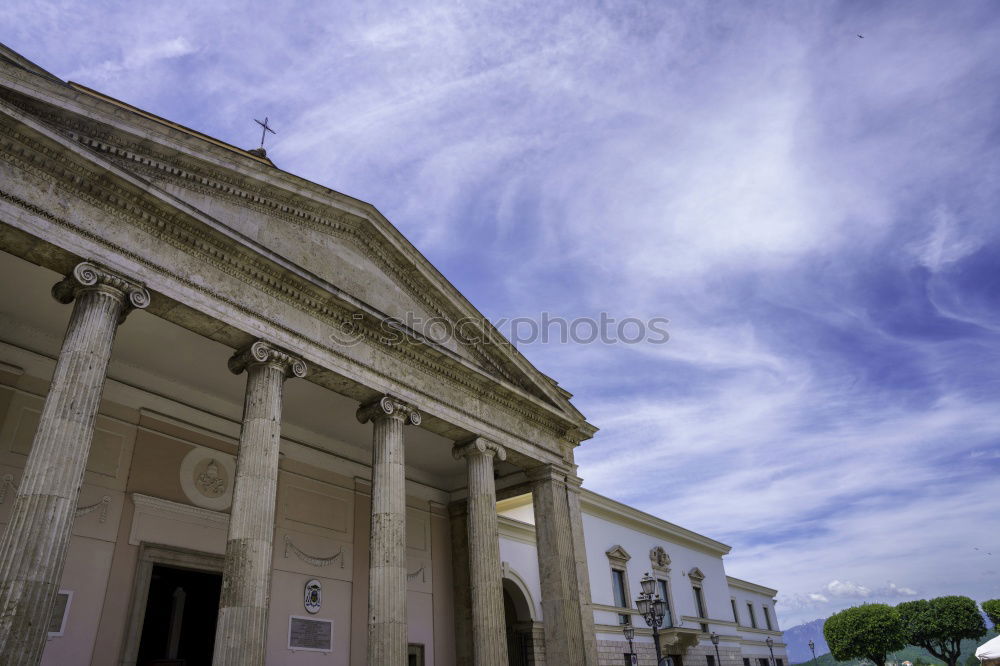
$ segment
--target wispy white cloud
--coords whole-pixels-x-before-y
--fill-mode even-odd
[[[85,66],[66,75],[70,80],[83,80],[95,84],[104,83],[127,72],[140,73],[156,63],[196,53],[198,49],[185,36],[178,36],[173,38],[150,44],[141,44],[130,45],[118,58],[104,61],[95,65]]]
[[[845,581],[833,580],[825,586],[825,591],[834,597],[859,598],[869,598],[872,594],[871,589],[862,585],[849,581]]]

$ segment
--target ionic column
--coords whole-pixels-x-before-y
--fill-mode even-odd
[[[229,369],[235,373],[247,372],[247,382],[225,559],[220,604],[214,649],[213,666],[263,666],[265,659],[275,508],[277,484],[283,384],[287,377],[304,377],[307,369],[304,362],[259,340],[229,360]]]
[[[532,482],[533,506],[534,510],[547,662],[597,666],[597,653],[592,606],[583,536],[582,517],[579,508],[579,479],[566,471],[550,466],[542,466],[528,471],[527,475]]]
[[[501,446],[480,437],[454,447],[453,453],[456,458],[465,458],[467,465],[468,483],[467,524],[472,622],[473,665],[478,666],[506,666],[508,662],[503,597],[494,475],[494,456],[502,460],[506,460],[506,452]]]
[[[406,516],[403,426],[407,424],[420,425],[420,414],[412,407],[387,395],[378,400],[363,406],[357,412],[357,419],[363,423],[370,421],[374,424],[372,470],[368,614],[368,663],[379,666],[405,666],[408,653],[406,606]]]
[[[64,566],[74,518],[117,327],[132,309],[146,307],[151,297],[143,285],[84,261],[52,289],[53,296],[62,303],[75,302],[9,523],[0,542],[0,663],[9,666],[39,664],[46,641],[48,624]]]

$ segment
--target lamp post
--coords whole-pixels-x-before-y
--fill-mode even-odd
[[[815,649],[815,645],[814,641],[810,639],[811,640],[807,643],[812,653],[813,659],[813,666],[815,666],[816,660]]]
[[[652,629],[656,654],[657,666],[661,664],[662,656],[658,636],[660,627],[666,613],[666,602],[655,593],[655,587],[656,581],[647,572],[640,582],[642,591],[636,600],[636,607],[646,622]]]
[[[719,644],[720,638],[718,634],[713,631],[710,636],[710,639],[714,646],[716,654],[716,666],[721,666],[721,659],[719,653]]]
[[[628,642],[629,646],[629,654],[630,664],[632,658],[634,655],[633,640],[635,633],[635,627],[630,623],[623,626],[623,633]]]
[[[772,637],[768,636],[765,641],[769,649],[771,658],[771,666],[777,666],[775,661],[773,651],[773,646],[774,642]]]

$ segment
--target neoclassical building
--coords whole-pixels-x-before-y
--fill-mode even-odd
[[[773,613],[774,590],[726,577],[721,559],[729,547],[582,489],[573,450],[597,431],[573,406],[568,392],[528,363],[373,206],[280,170],[260,151],[245,151],[55,76],[0,45],[0,523],[0,665],[185,665],[621,664],[626,650],[620,623],[634,622],[640,663],[653,663],[651,634],[637,618],[633,600],[644,572],[656,576],[673,613],[660,645],[679,665],[763,666],[785,654]]]

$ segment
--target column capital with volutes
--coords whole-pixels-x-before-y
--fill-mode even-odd
[[[308,368],[303,360],[262,340],[258,340],[247,347],[235,353],[228,361],[228,368],[235,374],[240,374],[251,366],[260,365],[268,365],[281,371],[286,378],[293,377],[305,377]]]
[[[70,273],[52,287],[52,296],[61,303],[68,304],[75,300],[80,291],[90,289],[100,289],[116,294],[125,302],[127,310],[146,308],[150,302],[150,295],[144,284],[89,261],[83,261],[76,265]]]
[[[456,460],[471,456],[486,455],[493,457],[501,461],[506,460],[507,454],[505,448],[498,444],[490,440],[480,437],[474,437],[474,438],[456,443],[451,451],[453,456]]]
[[[405,424],[419,426],[422,420],[419,411],[412,405],[389,395],[384,395],[377,399],[362,405],[356,412],[356,416],[359,422],[364,423],[389,418],[401,421]]]

